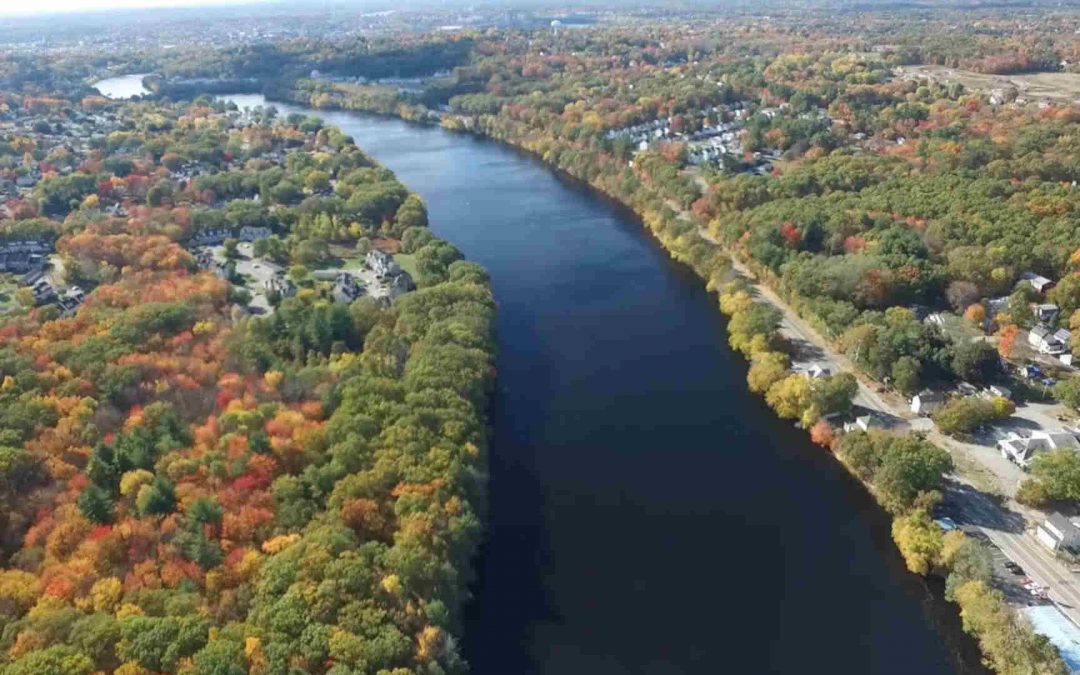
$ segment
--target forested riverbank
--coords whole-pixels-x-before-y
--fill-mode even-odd
[[[734,253],[703,239],[691,208],[699,202],[698,187],[661,154],[639,154],[629,163],[620,162],[603,148],[556,140],[525,126],[504,114],[472,116],[436,115],[406,103],[347,99],[344,106],[332,99],[319,101],[324,108],[342,108],[399,116],[409,121],[441,124],[444,128],[491,138],[533,154],[552,167],[586,183],[634,211],[675,260],[688,264],[707,286],[719,294],[720,309],[730,317],[728,328],[730,343],[751,362],[748,389],[761,394],[779,417],[800,421],[815,443],[831,449],[847,469],[864,484],[893,519],[892,536],[912,573],[944,577],[947,598],[958,605],[965,629],[979,640],[987,662],[999,673],[1065,672],[1055,649],[1017,616],[1000,592],[991,587],[989,554],[981,544],[959,531],[944,533],[931,517],[945,475],[954,468],[948,453],[920,438],[898,438],[878,432],[839,435],[824,418],[849,412],[855,391],[854,377],[843,373],[812,381],[790,370],[790,358],[780,337],[778,312],[754,300],[752,286],[731,277],[730,256]],[[292,92],[292,99],[311,106],[302,89]],[[914,317],[897,313],[894,322],[912,322]],[[762,269],[764,279],[776,279]]]

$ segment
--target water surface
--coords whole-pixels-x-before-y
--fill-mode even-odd
[[[92,85],[104,96],[111,99],[128,99],[150,93],[143,85],[143,80],[148,74],[131,74],[104,79]]]
[[[574,675],[707,673],[894,674],[983,673],[973,642],[960,633],[956,609],[905,568],[889,537],[889,520],[829,454],[780,421],[745,386],[746,363],[726,347],[725,322],[699,278],[667,257],[632,215],[511,148],[487,141],[380,117],[319,112],[329,123],[339,126],[428,201],[432,228],[490,271],[498,304],[498,388],[494,401],[488,536],[465,626],[465,652],[476,673]],[[236,96],[242,106],[262,102],[259,97]],[[279,104],[283,113],[304,110]]]

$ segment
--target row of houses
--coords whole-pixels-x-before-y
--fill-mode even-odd
[[[269,237],[273,234],[270,228],[261,226],[249,226],[245,225],[237,229],[221,228],[207,228],[199,231],[192,235],[189,244],[193,246],[214,246],[223,244],[226,240],[232,238],[244,242],[252,242]]]

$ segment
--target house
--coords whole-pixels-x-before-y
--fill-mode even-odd
[[[1067,350],[1071,345],[1072,336],[1070,330],[1062,328],[1057,330],[1052,336],[1061,343]]]
[[[975,396],[979,393],[979,389],[974,385],[965,381],[961,381],[956,386],[956,390],[959,395],[967,397]]]
[[[911,411],[916,414],[921,415],[929,415],[944,406],[946,402],[946,398],[944,394],[928,390],[924,390],[915,395],[911,400]]]
[[[378,277],[393,276],[401,273],[401,269],[392,256],[382,251],[374,250],[367,254],[365,261]]]
[[[342,272],[338,274],[331,292],[331,296],[335,302],[344,303],[350,303],[360,297],[364,292],[364,287],[358,283],[355,277],[350,274]]]
[[[1044,293],[1054,285],[1054,282],[1047,278],[1032,272],[1026,272],[1021,275],[1021,279],[1029,283],[1037,292]]]
[[[1059,354],[1065,351],[1066,345],[1050,328],[1044,325],[1036,325],[1029,332],[1028,340],[1030,345],[1041,353],[1054,355]]]
[[[1036,529],[1037,538],[1051,550],[1055,551],[1063,549],[1072,550],[1080,546],[1080,528],[1078,528],[1062,514],[1055,512],[1046,518]]]
[[[1080,452],[1080,444],[1074,431],[1066,429],[1050,432],[1039,430],[1033,431],[1026,435],[1010,432],[1002,439],[998,441],[997,445],[1003,457],[1015,463],[1022,468],[1028,468],[1035,455],[1041,452],[1060,449],[1067,449]]]
[[[86,297],[85,291],[78,286],[72,286],[58,299],[57,304],[60,310],[60,315],[65,318],[73,316],[84,301]]]
[[[224,228],[206,228],[197,232],[191,237],[191,245],[198,245],[211,246],[223,244],[225,240],[231,236],[230,230]]]
[[[56,291],[47,279],[41,278],[30,287],[36,304],[46,304],[56,299]]]
[[[831,370],[819,363],[814,363],[806,369],[805,374],[809,379],[816,379],[831,376]]]
[[[272,233],[269,227],[253,226],[242,226],[239,231],[237,238],[243,242],[252,242],[270,237]]]
[[[265,291],[269,293],[276,293],[279,297],[284,298],[292,297],[296,294],[297,290],[296,286],[288,278],[280,274],[265,281],[264,286]]]
[[[863,431],[867,432],[873,429],[880,429],[884,427],[879,419],[872,414],[867,414],[855,418],[853,422],[844,423],[843,428],[845,432]]]
[[[1006,311],[1009,303],[1009,296],[1001,296],[1003,297],[993,298],[986,302],[987,314],[990,318],[1002,312]]]
[[[392,297],[396,297],[399,295],[415,290],[416,286],[411,277],[407,272],[402,271],[392,278],[390,284],[390,288]]]
[[[1057,317],[1059,313],[1059,307],[1055,304],[1049,303],[1033,304],[1033,312],[1039,322],[1048,323],[1052,323]]]

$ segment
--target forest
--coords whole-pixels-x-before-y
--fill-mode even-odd
[[[0,160],[4,173],[41,176],[36,185],[8,201],[5,235],[55,242],[50,264],[86,290],[86,300],[71,314],[26,297],[0,320],[0,488],[3,524],[0,545],[0,661],[3,673],[376,673],[463,672],[456,641],[484,516],[488,397],[494,379],[492,327],[494,307],[486,273],[428,230],[424,203],[338,131],[309,118],[278,119],[271,110],[245,114],[223,104],[110,103],[96,98],[39,104],[12,94],[15,121],[4,134]],[[262,316],[249,313],[241,280],[201,267],[191,240],[202,231],[245,226],[273,231],[256,248],[285,262],[298,287]],[[374,242],[416,255],[418,289],[388,303],[364,296],[348,304],[331,300],[328,285],[305,272],[342,250],[370,250]]]

